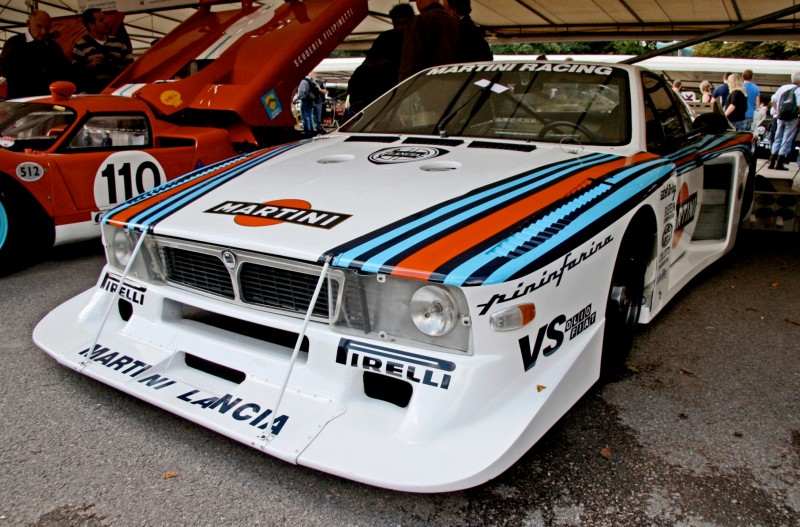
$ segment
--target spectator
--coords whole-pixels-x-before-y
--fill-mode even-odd
[[[83,12],[82,20],[88,34],[76,42],[72,53],[73,61],[78,77],[80,90],[87,93],[99,93],[133,61],[133,56],[130,47],[119,39],[111,35],[111,27],[105,15],[100,9],[90,8]]]
[[[8,86],[7,99],[49,94],[49,84],[59,80],[71,80],[72,76],[69,62],[59,44],[50,38],[51,17],[46,11],[36,10],[30,13],[26,22],[27,28],[25,32],[8,39],[0,55],[0,72],[6,79]]]
[[[374,100],[397,84],[405,31],[415,14],[410,4],[397,4],[390,10],[389,15],[393,25],[392,29],[385,31],[378,36],[371,47],[366,53],[366,58],[354,71],[348,82],[349,100],[350,104],[347,117],[357,113]]]
[[[727,72],[723,74],[723,81],[712,93],[712,99],[717,101],[720,105],[723,109],[729,94],[729,88],[727,84],[727,79],[731,73]]]
[[[494,58],[489,45],[485,39],[485,35],[484,31],[476,26],[470,16],[471,10],[471,4],[470,0],[448,0],[448,10],[459,19],[461,46],[459,56],[459,60],[463,62],[490,61]]]
[[[323,79],[317,78],[314,74],[314,81],[317,86],[314,103],[314,111],[313,115],[314,119],[314,128],[316,133],[321,134],[325,133],[322,122],[323,112],[328,91]]]
[[[385,71],[378,80],[383,83],[384,88],[381,93],[396,85],[399,79],[398,75],[403,47],[405,32],[415,15],[413,9],[410,4],[397,4],[389,11],[389,16],[392,22],[392,29],[382,32],[375,40],[371,48],[374,60],[385,64]]]
[[[416,2],[419,13],[411,22],[405,34],[398,79],[403,80],[428,67],[456,62],[459,56],[460,42],[460,31],[458,19],[450,13],[436,0],[420,0]]]
[[[300,101],[300,109],[303,128],[304,132],[308,135],[316,135],[316,127],[314,117],[314,106],[317,96],[318,85],[315,83],[316,78],[315,71],[308,74],[299,84],[297,97]]]
[[[784,164],[793,147],[798,122],[797,101],[800,100],[800,71],[793,73],[791,77],[791,83],[781,86],[773,95],[771,99],[772,115],[778,123],[772,141],[769,168],[779,170],[789,170]],[[793,93],[795,104],[793,115],[787,115],[781,116],[781,101],[783,94],[791,90]]]
[[[696,101],[696,94],[692,91],[684,91],[682,88],[682,82],[677,78],[673,83],[673,89],[684,101],[688,102],[692,102]]]
[[[746,68],[742,74],[744,88],[747,95],[748,108],[745,116],[746,126],[747,130],[752,130],[755,111],[760,105],[760,91],[758,86],[752,82],[753,76],[753,71]]]
[[[702,102],[712,102],[712,87],[711,83],[707,80],[703,80],[700,85],[701,99]]]
[[[737,73],[731,73],[727,79],[727,84],[729,88],[729,94],[726,103],[725,114],[735,127],[737,131],[747,131],[745,116],[748,105],[746,93],[743,84],[742,75]]]

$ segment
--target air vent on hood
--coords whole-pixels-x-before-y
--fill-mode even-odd
[[[464,143],[464,140],[452,139],[441,138],[419,137],[409,137],[402,142],[405,144],[420,144],[442,146],[458,146]]]
[[[368,142],[387,143],[391,143],[399,140],[401,138],[398,136],[390,136],[368,135],[360,136],[352,135],[347,138],[344,142]]]
[[[467,148],[477,148],[496,149],[517,151],[526,152],[530,152],[536,149],[536,145],[529,144],[504,143],[483,141],[473,141]]]

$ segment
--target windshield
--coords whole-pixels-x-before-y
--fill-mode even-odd
[[[75,118],[75,112],[63,106],[37,103],[17,102],[7,102],[0,102],[0,146],[13,151],[22,151],[26,148],[31,148],[37,150],[45,150],[55,143],[60,136],[64,134]]]
[[[426,134],[551,142],[557,143],[569,138],[584,144],[615,145],[628,144],[631,136],[628,72],[614,67],[561,62],[557,63],[499,63],[488,65],[445,66],[429,70],[388,92],[345,125],[342,131],[359,133]]]

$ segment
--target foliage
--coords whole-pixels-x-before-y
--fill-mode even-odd
[[[620,41],[598,42],[550,42],[499,44],[491,45],[492,51],[495,55],[517,55],[522,54],[526,55],[553,54],[559,55],[600,54],[639,54],[656,48],[654,42],[632,41]]]
[[[790,41],[737,42],[710,41],[693,46],[694,56],[732,58],[744,58],[778,60],[800,60],[800,42]]]

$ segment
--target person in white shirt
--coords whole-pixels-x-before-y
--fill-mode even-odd
[[[800,71],[792,73],[791,83],[781,86],[773,95],[771,99],[771,111],[773,118],[777,119],[777,128],[772,141],[769,168],[779,170],[789,170],[784,164],[792,149],[797,130],[798,118],[797,102],[800,101]],[[781,115],[781,104],[783,96],[788,91],[793,91],[795,102],[793,115]]]

